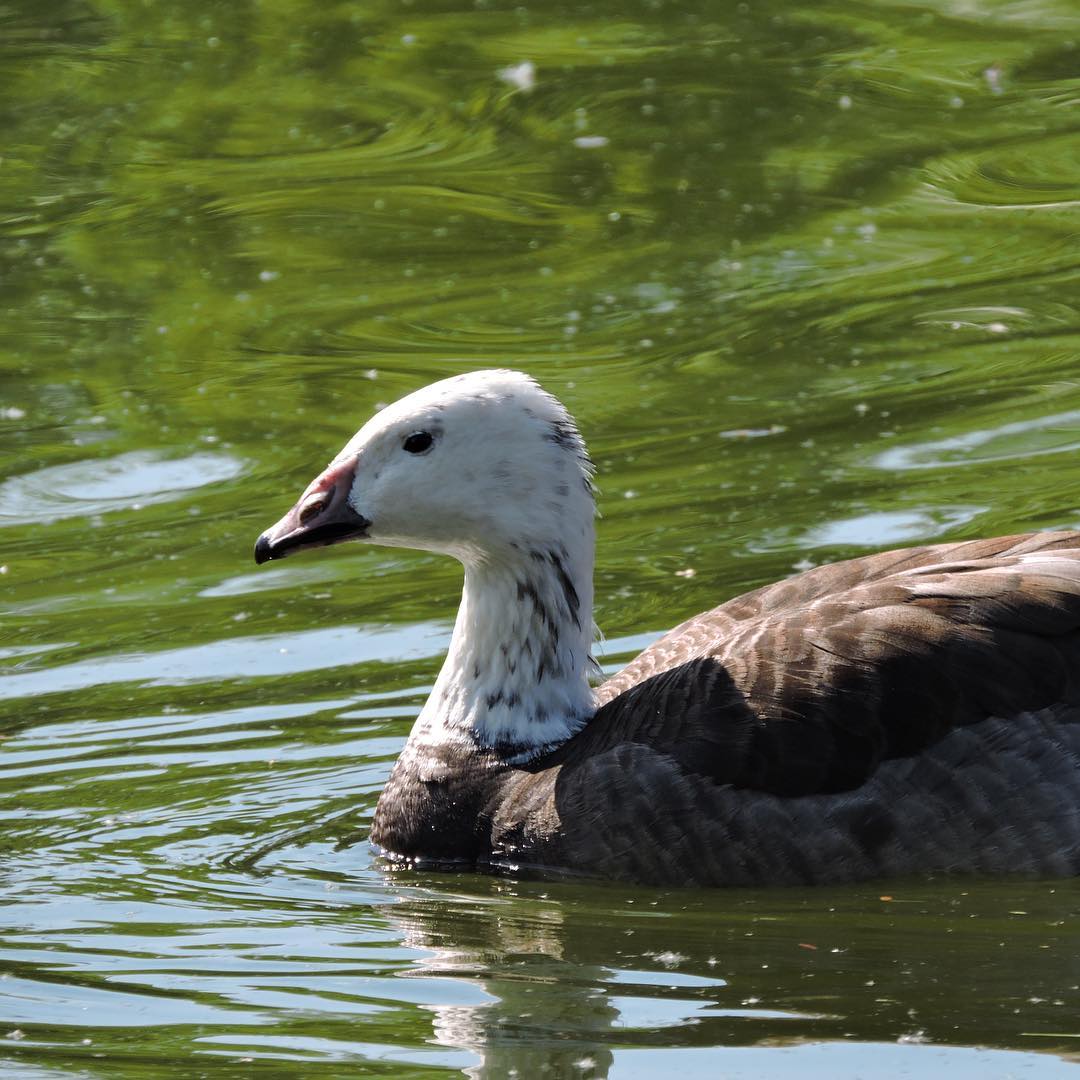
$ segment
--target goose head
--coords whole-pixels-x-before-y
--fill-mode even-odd
[[[439,381],[399,400],[374,415],[309,486],[285,516],[260,536],[254,550],[257,564],[301,550],[353,540],[446,553],[469,565],[513,560],[530,551],[592,543],[593,513],[591,466],[573,420],[560,402],[522,372],[488,369]]]

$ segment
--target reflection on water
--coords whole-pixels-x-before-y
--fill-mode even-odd
[[[396,1075],[708,1076],[1057,1075],[1080,1052],[1077,888],[1071,883],[900,883],[850,890],[677,894],[560,882],[388,873],[362,842],[378,791],[435,674],[461,588],[459,569],[434,557],[353,546],[252,573],[251,544],[353,430],[383,404],[435,378],[487,364],[528,368],[577,413],[599,469],[598,617],[607,672],[681,618],[806,564],[883,547],[1078,523],[1080,142],[1076,133],[1080,16],[1071,0],[969,4],[946,0],[663,5],[607,0],[588,8],[383,2],[129,5],[90,0],[5,5],[5,139],[0,162],[0,819],[4,824],[0,1061],[25,1076],[131,1077],[254,1067],[305,1077],[358,1069]]]
[[[0,676],[0,698],[75,691],[91,686],[131,682],[155,685],[174,686],[185,682],[287,675],[376,660],[388,663],[435,656],[449,642],[449,632],[443,625],[431,625],[406,628],[336,627],[290,634],[286,637],[235,637],[204,646],[132,655],[117,654],[105,660],[88,661]]]
[[[963,506],[939,506],[930,511],[880,510],[818,525],[797,536],[782,531],[768,535],[763,546],[756,549],[789,549],[793,546],[809,548],[828,547],[855,547],[874,544],[903,546],[947,535],[959,526],[971,521],[984,511],[985,507]]]
[[[391,914],[408,946],[427,951],[413,977],[450,976],[488,992],[485,1000],[436,1006],[435,1039],[445,1045],[473,1050],[482,1061],[469,1075],[499,1077],[515,1066],[530,1076],[548,1062],[567,1075],[621,1076],[662,1060],[641,1051],[650,1046],[682,1050],[688,1067],[709,1069],[708,1047],[845,1039],[890,1042],[898,1067],[944,1073],[946,1068],[974,1075],[1005,1075],[1010,1067],[1030,1067],[1042,1060],[1010,1055],[934,1053],[911,1057],[902,1050],[950,1041],[947,1033],[960,1012],[984,1012],[985,1030],[975,1041],[1008,1041],[1006,1030],[1027,1024],[1029,1038],[1041,1025],[1066,1016],[1079,972],[1073,957],[1060,955],[1044,917],[1060,905],[1051,888],[1032,906],[1032,892],[1011,886],[974,889],[922,885],[879,898],[863,890],[788,891],[770,894],[630,894],[603,888],[562,893],[555,887],[522,883],[466,891],[448,882],[439,896],[406,898]],[[999,996],[1008,978],[992,974],[1000,959],[983,955],[984,918],[997,928],[1009,924],[1011,944],[1043,991],[1057,986],[1057,1005],[1035,996],[1023,1002]],[[786,1075],[799,1067],[798,1055],[759,1050],[731,1058],[734,1074]],[[803,1069],[830,1068],[839,1075],[865,1075],[868,1052],[853,1049],[849,1059],[828,1057]],[[952,973],[968,980],[967,1002],[954,1001]],[[1006,910],[1018,895],[1026,895],[1027,910]],[[846,1003],[853,993],[862,999],[857,1016]],[[453,945],[447,943],[446,920],[454,925]],[[866,960],[873,956],[875,977],[867,978]],[[1066,906],[1074,906],[1078,895],[1071,885]]]
[[[892,448],[877,455],[873,464],[882,469],[916,469],[954,467],[959,465],[1021,460],[1029,457],[1074,451],[1080,448],[1080,410],[1021,421],[1004,423],[992,429],[970,431],[914,446]]]
[[[0,484],[0,525],[44,524],[69,517],[85,517],[123,510],[139,510],[145,506],[180,498],[191,489],[236,479],[243,471],[243,463],[225,455],[204,453],[176,459],[165,459],[151,452],[134,451],[109,459],[97,459],[50,467],[14,476]]]
[[[266,878],[192,869],[150,875],[152,901],[139,901],[124,863],[116,862],[113,896],[83,904],[26,896],[11,909],[8,956],[20,972],[0,1010],[4,1023],[46,1025],[19,1042],[19,1050],[64,1051],[92,1065],[93,1052],[135,1066],[133,1035],[166,1026],[189,1042],[194,1057],[305,1063],[314,1068],[372,1060],[461,1069],[478,1078],[517,1075],[622,1076],[661,1066],[666,1050],[694,1071],[715,1069],[715,1047],[746,1048],[722,1060],[737,1075],[796,1075],[802,1046],[817,1046],[802,1075],[865,1076],[869,1061],[934,1075],[1006,1076],[1017,1067],[1056,1076],[1054,1060],[986,1048],[1020,1041],[1069,1040],[1079,973],[1068,927],[1080,896],[1074,887],[896,885],[888,896],[863,889],[686,894],[447,877],[385,881],[360,863],[346,874],[325,845],[281,855]],[[980,1051],[947,1050],[959,1032]],[[1018,968],[1025,973],[1022,994],[1013,989]],[[132,842],[118,833],[114,850]],[[825,1048],[848,1043],[836,1056]]]

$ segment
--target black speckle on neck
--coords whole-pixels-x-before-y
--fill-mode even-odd
[[[564,547],[559,552],[549,551],[548,556],[562,590],[568,613],[576,626],[581,627],[579,615],[580,600],[575,587],[565,568],[565,562],[568,557]]]
[[[572,580],[566,569],[569,556],[564,546],[560,546],[558,550],[552,549],[545,551],[535,548],[529,549],[529,557],[533,562],[550,565],[554,573],[555,580],[562,594],[567,616],[580,628],[580,599]],[[534,607],[540,608],[537,597],[539,591],[531,581],[518,584],[519,600],[527,596],[534,598]],[[545,608],[541,616],[550,626],[554,624]]]
[[[517,597],[519,602],[529,599],[532,603],[534,610],[541,610],[541,604],[539,594],[533,582],[529,580],[521,581],[517,581]]]
[[[542,665],[545,661],[552,672],[557,673],[559,669],[558,650],[560,639],[559,624],[546,604],[542,601],[539,591],[532,582],[519,583],[518,594],[520,599],[528,598],[532,601],[533,611],[533,629],[537,634],[536,642]],[[532,640],[527,635],[526,642]]]
[[[551,421],[545,438],[564,449],[578,451],[581,445],[582,441],[573,423],[566,419],[559,418]]]
[[[575,456],[581,470],[583,484],[586,491],[591,496],[594,492],[591,478],[594,468],[583,441],[572,420],[567,416],[551,420],[543,438]]]

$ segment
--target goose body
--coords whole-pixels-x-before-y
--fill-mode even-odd
[[[733,599],[676,627],[595,691],[589,685],[594,507],[589,460],[575,425],[562,405],[521,372],[484,371],[443,380],[375,414],[256,547],[257,562],[348,539],[446,552],[464,563],[465,587],[446,661],[377,805],[371,841],[390,858],[486,868],[527,867],[657,884],[730,885],[837,882],[898,875],[948,873],[1057,876],[1080,874],[1080,533],[1040,533],[893,551],[820,567]]]

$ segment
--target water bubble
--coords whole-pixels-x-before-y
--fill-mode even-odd
[[[518,64],[499,69],[496,74],[499,79],[518,90],[529,93],[535,86],[536,80],[536,68],[534,63],[530,61],[524,61]]]

